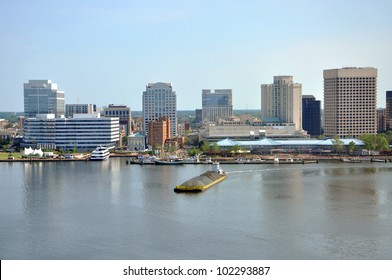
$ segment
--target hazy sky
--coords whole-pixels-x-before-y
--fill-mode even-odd
[[[0,7],[0,111],[23,111],[23,84],[30,79],[48,79],[58,84],[59,89],[65,91],[67,103],[92,103],[102,106],[113,103],[127,105],[133,110],[142,110],[142,93],[148,82],[171,82],[177,94],[178,110],[201,108],[201,89],[232,88],[234,109],[260,109],[260,84],[271,83],[275,75],[293,75],[295,82],[302,83],[303,95],[311,94],[322,100],[323,96],[323,69],[357,66],[378,67],[378,105],[385,107],[385,90],[392,90],[392,0],[355,1],[339,0],[256,1],[170,0],[161,1],[107,0],[1,0]]]

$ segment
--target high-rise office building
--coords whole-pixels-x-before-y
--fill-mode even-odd
[[[57,84],[53,83],[49,80],[29,80],[29,82],[24,84],[24,109],[25,117],[29,118],[34,117],[38,114],[55,114],[56,117],[60,117],[65,114],[65,103],[64,92],[57,89]]]
[[[377,69],[369,67],[363,68],[350,67],[339,69],[329,69],[323,71],[324,81],[324,134],[328,137],[332,137],[336,135],[340,137],[350,136],[357,137],[364,134],[377,134]]]
[[[268,123],[294,124],[297,131],[302,129],[302,84],[294,83],[292,76],[273,76],[273,84],[261,84],[261,111],[262,121]]]
[[[124,105],[117,105],[111,104],[106,107],[103,108],[102,115],[105,117],[109,117],[113,118],[114,117],[119,118],[120,129],[125,131],[125,135],[129,135],[132,133],[131,126],[131,112],[130,108]]]
[[[392,130],[392,91],[386,91],[386,113],[385,118],[386,126],[386,130]]]
[[[143,93],[143,128],[147,136],[148,135],[149,125],[148,127],[149,122],[157,120],[161,117],[170,117],[170,137],[174,137],[177,136],[177,102],[176,95],[175,91],[173,91],[171,83],[165,83],[159,82],[157,83],[149,83],[146,85],[146,89]]]
[[[232,96],[232,89],[217,89],[213,92],[208,89],[202,89],[202,122],[216,122],[218,118],[223,118],[232,117],[233,113]]]
[[[377,132],[380,133],[385,132],[386,130],[386,110],[384,108],[381,108],[377,109]]]
[[[198,125],[202,123],[202,109],[195,109],[195,123]]]
[[[65,107],[65,117],[68,118],[73,117],[74,114],[92,114],[97,113],[97,108],[95,104],[66,104]]]
[[[321,101],[316,99],[313,95],[303,95],[302,98],[302,128],[306,131],[307,131],[309,135],[313,136],[317,136],[321,135]]]

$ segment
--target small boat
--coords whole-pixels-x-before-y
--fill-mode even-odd
[[[345,163],[360,163],[362,162],[358,159],[354,158],[341,158],[341,161]]]
[[[158,165],[180,165],[184,164],[184,160],[179,158],[167,158],[169,159],[155,160],[155,164]]]
[[[371,161],[372,162],[387,162],[387,160],[385,159],[372,158]]]
[[[97,160],[95,161],[105,160],[109,158],[110,154],[109,150],[105,147],[101,146],[99,146],[91,153],[90,160]]]
[[[156,158],[155,156],[149,156],[141,155],[137,158],[139,159],[133,163],[137,163],[142,165],[147,164],[155,164]]]

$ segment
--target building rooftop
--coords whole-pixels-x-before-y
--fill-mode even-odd
[[[262,139],[258,140],[240,141],[233,140],[228,138],[217,142],[218,146],[228,147],[237,146],[235,145],[242,146],[334,146],[333,139],[325,139],[321,140],[315,139],[305,139],[283,140],[275,140],[267,138]],[[339,139],[344,143],[342,144],[346,146],[353,142],[357,146],[364,145],[364,142],[358,139],[352,138],[347,138],[345,139]]]

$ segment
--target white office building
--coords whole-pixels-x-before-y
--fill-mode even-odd
[[[302,130],[302,85],[298,83],[293,83],[293,76],[274,76],[273,80],[273,84],[261,84],[261,111],[262,121],[266,123],[285,124],[294,124],[297,131],[298,130]]]
[[[101,118],[99,114],[74,114],[74,118],[55,118],[55,114],[40,114],[33,118],[26,118],[24,126],[24,142],[23,146],[28,147],[37,147],[53,149],[71,150],[75,148],[79,151],[90,151],[101,145],[113,150],[119,141],[119,118]]]
[[[149,83],[146,85],[146,89],[143,93],[143,128],[147,137],[148,133],[148,126],[149,122],[157,120],[161,117],[170,117],[170,137],[174,137],[177,136],[177,102],[176,95],[175,91],[173,91],[171,83],[165,83],[160,82],[156,83]]]

